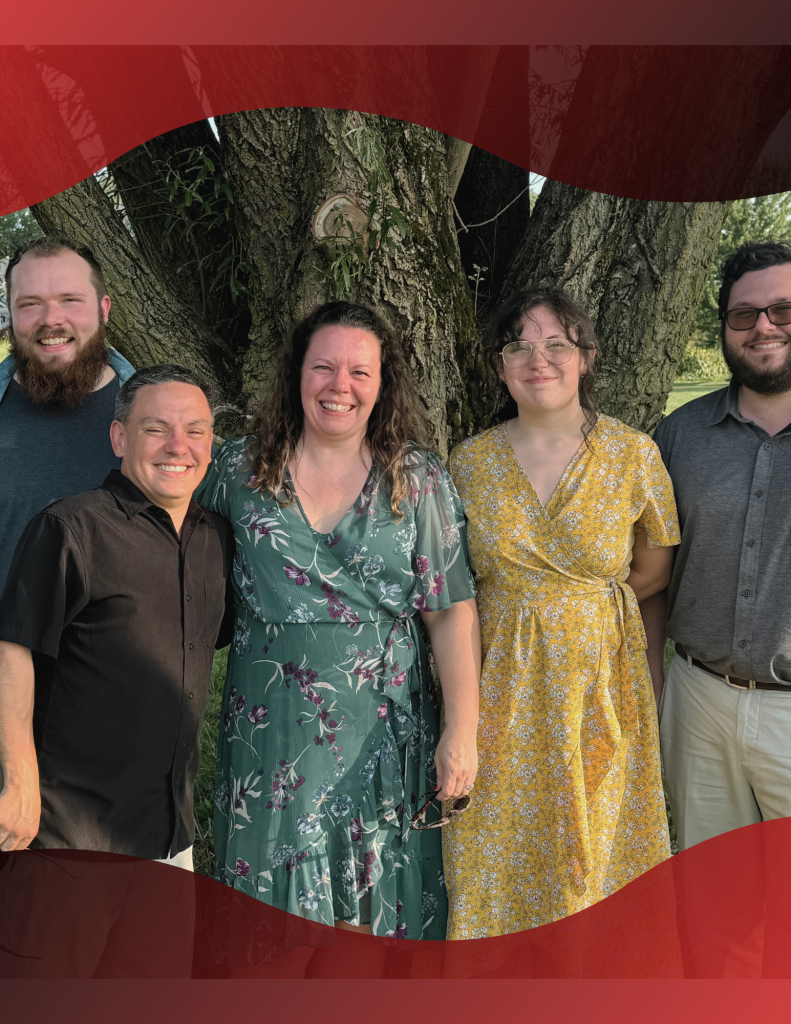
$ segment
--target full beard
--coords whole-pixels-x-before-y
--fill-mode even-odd
[[[787,347],[786,359],[782,365],[772,369],[760,370],[748,364],[743,357],[733,354],[723,342],[722,348],[724,360],[728,366],[737,385],[742,385],[759,394],[768,396],[775,395],[791,391],[791,343]]]
[[[28,345],[22,345],[15,337],[12,330],[10,335],[11,349],[15,364],[15,371],[20,385],[25,393],[35,405],[46,411],[62,411],[76,408],[94,391],[107,364],[106,330],[104,324],[100,322],[97,330],[81,347],[73,360],[63,366],[48,366],[38,357],[34,347],[39,339],[35,339]]]

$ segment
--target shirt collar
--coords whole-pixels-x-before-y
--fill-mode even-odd
[[[142,511],[152,508],[160,508],[149,499],[137,486],[118,469],[111,469],[102,486],[111,493],[130,519]],[[188,517],[199,521],[205,518],[204,511],[198,503],[192,498],[187,513]]]
[[[737,422],[752,426],[756,426],[755,422],[744,417],[739,410],[738,402],[740,385],[732,378],[727,388],[718,392],[716,402],[712,410],[710,421],[712,425],[722,423],[728,414],[733,417]],[[791,424],[790,424],[775,436],[787,435],[791,431]]]
[[[717,393],[716,401],[712,410],[710,421],[712,425],[721,423],[729,414],[738,421],[745,423],[747,422],[739,411],[738,402],[739,384],[732,378],[728,386]]]

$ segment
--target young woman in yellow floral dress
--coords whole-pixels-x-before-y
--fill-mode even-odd
[[[475,938],[521,931],[572,914],[609,895],[670,855],[660,767],[657,720],[638,602],[667,586],[679,533],[672,487],[656,447],[648,436],[594,410],[590,398],[596,341],[588,314],[559,289],[544,289],[521,293],[496,312],[486,341],[512,399],[513,418],[464,442],[452,453],[450,468],[468,520],[468,543],[477,588],[484,655],[479,736],[480,767],[470,808],[443,831],[443,855],[450,907],[448,939]]]

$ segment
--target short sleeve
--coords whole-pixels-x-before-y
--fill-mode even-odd
[[[63,630],[86,605],[89,598],[89,588],[83,554],[72,532],[66,523],[53,514],[43,512],[34,517],[27,525],[17,544],[0,602],[0,640],[14,643],[50,657],[57,657]]]
[[[648,536],[648,547],[653,548],[674,546],[680,543],[680,534],[675,499],[671,480],[656,444],[649,441],[641,455],[641,466],[639,479],[642,492],[639,499],[644,503],[642,511],[635,524],[635,532],[645,532]]]
[[[246,449],[251,437],[243,437],[229,440],[218,450],[208,468],[203,480],[192,496],[203,508],[217,513],[230,520],[230,496],[239,485],[239,479],[252,468]]]
[[[468,563],[465,519],[460,499],[450,476],[438,458],[431,453],[415,452],[409,458],[408,469],[415,507],[416,536],[413,558],[413,570],[417,579],[412,604],[421,611],[437,611],[449,608],[454,603],[475,597],[475,590]]]

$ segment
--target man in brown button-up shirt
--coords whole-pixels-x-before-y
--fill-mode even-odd
[[[0,794],[0,851],[45,850],[49,857],[16,852],[3,874],[0,947],[13,955],[9,966],[0,955],[0,975],[67,977],[189,974],[191,947],[191,887],[178,877],[159,889],[156,871],[122,861],[100,862],[81,852],[61,871],[57,848],[159,859],[190,869],[194,825],[192,795],[199,758],[199,738],[207,701],[213,652],[221,632],[227,633],[226,591],[235,547],[229,524],[191,499],[211,457],[212,419],[207,387],[191,371],[171,365],[140,370],[120,390],[110,434],[122,471],[113,470],[101,487],[55,502],[31,520],[18,543],[0,603],[0,760],[5,784]]]
[[[644,607],[654,679],[661,688],[661,652],[665,621],[678,650],[670,669],[661,708],[661,739],[669,798],[681,849],[729,830],[766,819],[791,815],[791,247],[782,243],[746,243],[724,263],[719,304],[724,356],[734,376],[729,387],[684,405],[659,425],[655,437],[674,484],[682,534],[667,599],[667,620],[660,601],[650,600]]]
[[[110,473],[103,486],[54,503],[31,520],[19,541],[0,603],[0,700],[0,762],[8,777],[0,799],[0,849],[63,848],[103,851],[160,859],[177,855],[191,846],[194,831],[192,792],[199,758],[198,743],[206,705],[213,655],[226,607],[226,582],[232,570],[233,540],[228,522],[202,509],[191,497],[211,458],[211,411],[202,389],[163,366],[135,374],[119,393],[117,416],[109,431],[123,467]],[[35,672],[35,706],[29,733],[23,727],[23,692],[32,695]],[[32,733],[35,754],[25,743]],[[38,823],[38,789],[41,794],[41,819]]]

